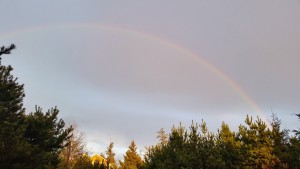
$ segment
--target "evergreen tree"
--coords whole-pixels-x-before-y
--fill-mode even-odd
[[[224,168],[231,168],[229,169],[241,168],[241,161],[240,146],[241,146],[240,142],[236,140],[236,136],[234,132],[231,131],[227,123],[222,122],[221,128],[218,132],[218,135],[217,144],[219,148],[220,153],[222,157],[222,161],[224,162]]]
[[[37,107],[34,113],[30,113],[27,117],[27,122],[28,124],[25,133],[25,137],[31,145],[31,152],[29,160],[31,168],[45,168],[49,167],[53,168],[57,168],[60,161],[59,158],[60,151],[65,147],[67,142],[71,137],[70,133],[72,132],[73,128],[71,127],[65,129],[65,122],[61,119],[58,120],[57,116],[59,112],[58,108],[53,108],[49,110],[45,113],[43,113],[41,108]]]
[[[106,154],[107,156],[106,160],[107,164],[107,169],[117,169],[117,167],[115,159],[115,153],[113,151],[113,147],[114,143],[112,141],[107,148]]]
[[[136,151],[137,149],[136,145],[134,141],[132,141],[127,152],[126,151],[126,155],[124,155],[124,161],[125,162],[121,163],[121,169],[140,169],[142,167],[143,163],[142,159],[141,158],[137,153]]]
[[[209,132],[204,121],[203,120],[201,125],[192,123],[190,127],[190,131],[188,132],[181,125],[181,123],[179,127],[173,127],[171,133],[170,133],[168,142],[164,145],[160,143],[155,146],[148,147],[145,156],[145,168],[154,169],[163,169],[167,168],[174,169],[190,169],[213,168],[224,168],[224,164],[222,160],[219,148],[216,143],[216,139],[213,133]]]
[[[200,168],[200,167],[202,164],[201,153],[200,144],[200,140],[199,125],[196,123],[195,125],[193,121],[192,124],[190,127],[190,131],[188,135],[188,143],[187,147],[188,151],[187,160],[190,164],[190,168]]]
[[[17,47],[13,44],[12,44],[8,47],[2,46],[0,49],[0,56],[4,54],[10,54],[12,50],[16,48]]]
[[[200,167],[201,168],[224,168],[224,163],[222,160],[219,148],[216,143],[216,137],[213,133],[208,131],[206,124],[202,119],[202,122],[200,126],[201,133],[200,136],[200,141],[199,148],[198,148],[200,152],[200,158],[202,163]]]
[[[289,139],[289,143],[287,144],[288,148],[288,155],[287,159],[288,167],[292,169],[299,169],[300,167],[300,128],[294,130],[292,131],[296,134],[295,135],[290,137]],[[300,114],[296,114],[296,116],[298,116],[300,122]]]
[[[26,127],[25,120],[25,110],[23,107],[23,99],[25,95],[24,90],[24,85],[17,82],[17,78],[14,78],[11,72],[14,69],[10,66],[3,66],[0,58],[0,168],[19,168],[25,165],[26,161],[25,157],[29,154],[27,149],[29,145],[27,143],[23,136]],[[10,54],[11,50],[15,49],[15,44],[8,47],[0,47],[0,56],[6,54]]]
[[[19,84],[16,79],[10,74],[13,69],[10,65],[6,66],[2,65],[0,57],[0,168],[10,169],[19,168],[27,169],[28,168],[57,168],[59,161],[59,157],[58,155],[61,149],[65,146],[64,142],[70,138],[69,134],[72,130],[72,127],[64,129],[65,124],[62,119],[58,120],[57,117],[58,111],[56,108],[51,110],[44,114],[42,112],[40,108],[36,108],[36,112],[25,116],[25,110],[23,107],[24,89],[24,85]],[[4,54],[8,54],[15,48],[15,44],[8,47],[0,47],[0,56]]]
[[[288,149],[288,141],[289,137],[288,134],[288,130],[281,130],[281,122],[275,114],[272,114],[272,120],[270,124],[272,130],[271,134],[271,138],[273,143],[273,152],[276,157],[278,157],[278,159],[279,161],[275,163],[274,168],[288,168],[288,158],[289,154]]]
[[[161,144],[163,145],[167,144],[168,141],[168,137],[163,128],[162,128],[156,133],[158,134],[156,138],[158,138]]]
[[[293,130],[293,132],[294,132],[296,137],[299,139],[300,139],[300,127],[297,129]],[[300,122],[300,113],[295,115],[298,117],[298,118]]]
[[[166,165],[171,168],[185,168],[188,166],[186,153],[187,149],[187,142],[188,136],[186,131],[184,127],[180,124],[180,126],[176,128],[173,126],[171,133],[169,137],[169,142],[167,146],[166,147],[164,156],[166,157],[162,160],[165,160]]]
[[[243,157],[243,162],[242,163],[245,168],[272,168],[277,165],[279,161],[278,157],[276,157],[273,153],[272,139],[270,138],[271,134],[271,132],[267,127],[267,126],[262,120],[258,118],[255,122],[253,122],[252,117],[247,116],[245,121],[248,127],[240,125],[239,130],[239,139],[241,142],[241,150]]]

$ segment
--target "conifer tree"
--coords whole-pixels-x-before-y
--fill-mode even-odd
[[[29,153],[27,149],[28,145],[23,137],[24,132],[26,127],[25,120],[25,110],[23,107],[23,99],[25,95],[24,90],[24,85],[17,82],[17,78],[14,78],[11,72],[14,69],[10,66],[3,66],[0,58],[0,168],[17,168],[23,166],[26,162],[25,158]],[[15,45],[12,44],[8,47],[0,47],[0,56],[6,54],[10,54],[11,50],[15,49]]]
[[[58,120],[57,117],[58,111],[56,108],[51,110],[44,114],[39,107],[36,112],[25,116],[25,108],[23,108],[24,89],[24,85],[17,82],[17,78],[14,78],[11,72],[14,69],[10,66],[3,66],[0,57],[0,168],[10,169],[19,168],[27,169],[36,168],[56,168],[59,162],[59,158],[58,155],[60,150],[66,145],[63,143],[69,139],[69,134],[72,130],[72,127],[64,128],[65,124],[62,119]],[[4,54],[8,54],[15,48],[15,44],[8,47],[0,47],[0,56]]]
[[[134,141],[132,141],[127,152],[126,151],[126,155],[124,155],[124,161],[125,162],[121,163],[121,169],[140,169],[142,167],[143,163],[143,162],[141,158],[136,151],[137,149],[136,145]]]
[[[293,130],[293,132],[294,132],[296,137],[299,139],[300,139],[300,127],[297,129]],[[300,122],[300,113],[295,115],[298,117],[298,118]],[[299,126],[300,126],[300,125],[299,124]]]
[[[221,127],[221,128],[218,132],[218,136],[217,143],[216,143],[219,148],[220,153],[222,157],[222,159],[224,163],[224,167],[227,168],[235,169],[236,168],[240,168],[241,165],[240,160],[241,162],[240,146],[241,146],[240,142],[236,140],[236,136],[234,132],[231,131],[227,123],[222,122]]]
[[[187,147],[189,155],[186,157],[188,158],[187,161],[189,161],[191,169],[192,168],[197,168],[201,166],[202,164],[201,156],[200,141],[199,125],[196,122],[196,125],[193,121],[192,124],[190,127],[190,131],[188,135],[188,143]]]
[[[272,132],[268,129],[266,124],[259,118],[254,122],[253,123],[252,117],[247,116],[245,122],[247,125],[247,127],[241,125],[239,128],[239,139],[241,142],[241,151],[243,155],[243,161],[242,163],[245,168],[273,168],[279,161],[278,157],[275,156],[273,152],[272,140],[270,137]]]
[[[107,155],[106,159],[107,165],[107,169],[117,169],[117,167],[115,159],[115,153],[113,151],[113,147],[114,143],[112,141],[107,148],[106,155]]]
[[[27,116],[27,125],[24,137],[28,140],[31,150],[30,158],[28,160],[30,163],[30,168],[43,168],[50,167],[57,168],[60,161],[59,156],[62,149],[66,146],[68,142],[71,137],[70,133],[71,133],[73,129],[72,126],[65,129],[65,124],[63,120],[57,118],[59,111],[56,107],[49,110],[45,113],[43,113],[41,108],[37,107],[36,108],[35,112],[31,113]]]
[[[288,130],[281,130],[281,122],[275,114],[272,114],[272,120],[270,124],[271,128],[271,137],[273,145],[273,154],[277,156],[279,161],[278,161],[275,163],[274,168],[288,168],[288,153],[289,155],[288,148]]]
[[[168,141],[168,137],[163,128],[162,128],[156,133],[158,134],[156,138],[158,138],[160,142],[162,145],[166,145]]]
[[[202,168],[223,168],[223,163],[219,149],[219,147],[217,147],[216,141],[216,137],[213,133],[208,131],[206,124],[202,119],[202,123],[200,125],[201,132],[200,137],[200,144],[199,148],[201,153],[200,152],[200,156],[202,163]]]
[[[300,128],[294,130],[292,131],[296,134],[295,135],[290,137],[289,139],[289,143],[287,144],[288,148],[288,155],[287,159],[288,167],[292,169],[299,169],[300,167],[300,152]],[[300,121],[300,114],[296,114],[296,115],[299,119],[299,123]]]

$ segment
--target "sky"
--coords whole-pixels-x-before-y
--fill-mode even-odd
[[[293,129],[298,127],[299,123],[294,114],[300,113],[300,49],[300,0],[250,0],[214,1],[198,0],[184,1],[180,0],[166,1],[134,1],[66,0],[62,1],[30,0],[23,1],[11,0],[0,0],[0,45],[16,44],[17,48],[12,54],[3,58],[3,63],[12,65],[14,69],[13,73],[25,87],[26,96],[24,102],[27,113],[34,111],[35,105],[41,106],[45,111],[56,105],[60,111],[59,116],[68,124],[76,123],[79,131],[84,133],[88,151],[92,154],[104,152],[111,141],[115,143],[116,157],[120,159],[133,139],[140,150],[145,151],[144,147],[157,143],[156,132],[163,127],[168,133],[171,127],[180,123],[188,127],[193,120],[200,123],[202,119],[206,122],[210,131],[216,132],[222,121],[227,122],[234,131],[239,124],[244,124],[245,115],[258,116],[268,123],[273,112],[282,120],[282,128]]]

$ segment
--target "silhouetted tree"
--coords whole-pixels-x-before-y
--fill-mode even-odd
[[[25,133],[25,137],[31,145],[31,150],[32,152],[30,156],[30,160],[31,168],[44,168],[48,167],[57,168],[59,162],[59,155],[61,150],[67,145],[67,141],[71,138],[71,133],[73,129],[72,127],[65,128],[65,124],[63,120],[57,118],[59,111],[56,107],[49,110],[45,113],[43,113],[41,108],[37,107],[34,113],[30,113],[27,117],[27,122],[28,124]]]
[[[16,48],[17,47],[13,44],[12,44],[8,47],[2,46],[0,49],[0,56],[4,54],[10,54],[12,50]]]
[[[13,69],[10,65],[6,66],[2,65],[1,58],[0,59],[0,168],[18,168],[26,164],[26,158],[30,153],[28,149],[28,145],[26,141],[23,137],[26,126],[25,121],[25,110],[23,107],[23,99],[25,95],[24,90],[24,85],[17,82],[17,78],[14,78],[11,72]],[[8,47],[0,47],[0,56],[6,54],[10,54],[11,50],[15,49],[15,44]]]
[[[72,127],[65,128],[65,124],[62,119],[58,120],[57,117],[59,111],[55,107],[44,114],[40,108],[36,108],[36,112],[26,115],[25,114],[25,108],[23,108],[23,98],[25,97],[24,90],[24,85],[17,82],[17,78],[14,78],[11,72],[14,69],[10,66],[3,66],[0,57],[0,168],[7,169],[21,168],[25,169],[30,168],[57,168],[59,161],[59,151],[66,145],[64,144],[69,138]],[[8,54],[16,47],[13,44],[8,47],[0,47],[0,56],[4,54]]]

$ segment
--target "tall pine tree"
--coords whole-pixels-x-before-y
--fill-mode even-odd
[[[141,158],[138,154],[136,150],[137,150],[137,149],[136,145],[134,141],[132,141],[127,152],[126,151],[126,155],[124,157],[124,161],[125,162],[121,163],[121,169],[140,169],[142,167],[143,163],[142,159]]]
[[[114,143],[112,142],[110,142],[109,146],[107,148],[106,155],[107,155],[106,159],[107,165],[107,169],[117,169],[117,167],[115,159],[115,153],[113,151],[113,147]]]
[[[23,135],[26,127],[25,120],[25,110],[23,107],[24,89],[24,85],[17,82],[17,78],[14,78],[11,72],[13,69],[10,65],[6,66],[2,64],[0,57],[0,168],[17,168],[23,166],[26,161],[25,156],[30,153],[25,148],[29,146],[23,138]],[[12,50],[16,47],[13,44],[8,47],[0,47],[0,56],[6,54],[10,54],[11,50]]]
[[[0,58],[0,168],[7,169],[11,169],[20,168],[24,169],[39,168],[56,168],[59,162],[59,151],[67,144],[65,144],[70,137],[70,133],[73,127],[65,128],[65,122],[61,119],[57,120],[58,110],[53,108],[44,114],[39,107],[35,112],[25,116],[25,109],[23,106],[23,98],[25,97],[24,90],[24,85],[17,82],[17,78],[14,78],[11,72],[14,69],[10,66],[3,66]],[[0,47],[0,55],[9,54],[15,48],[15,44],[8,47]]]

